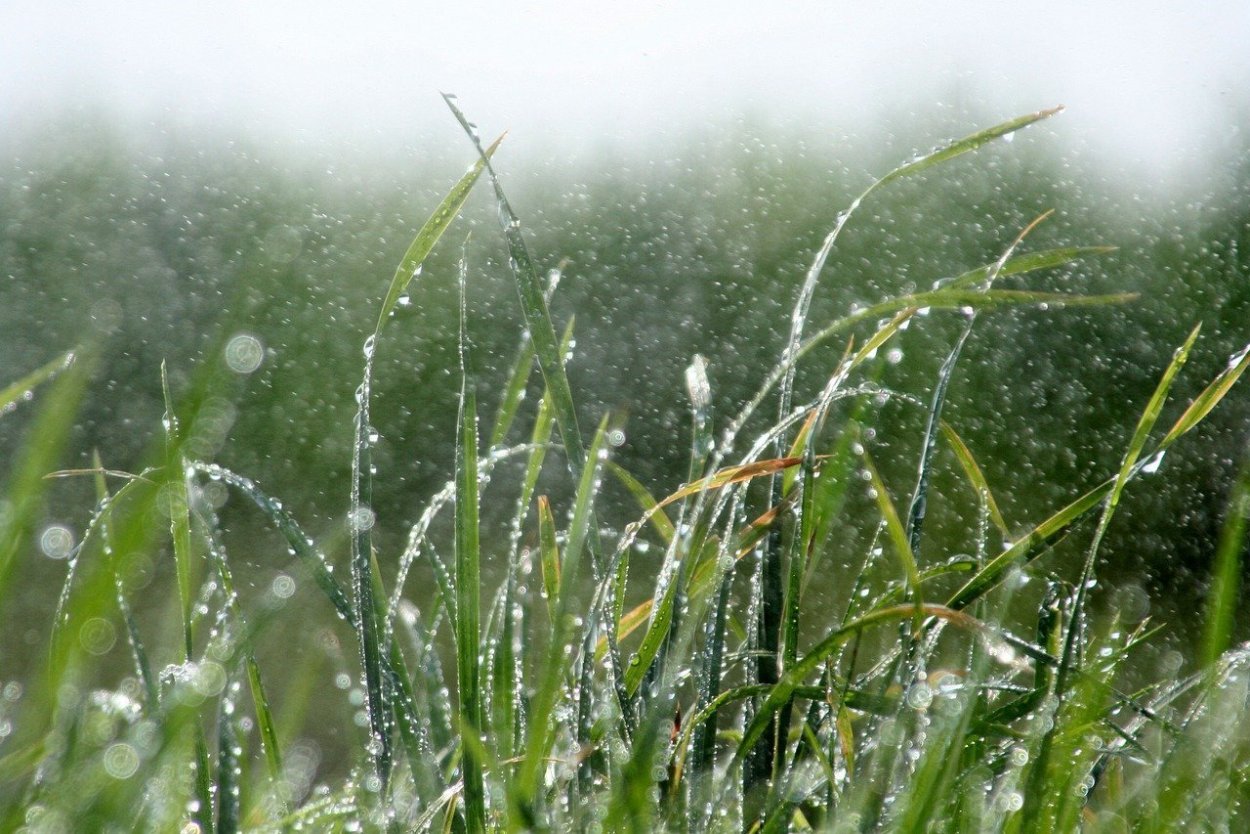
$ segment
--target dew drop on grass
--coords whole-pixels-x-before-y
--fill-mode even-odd
[[[352,510],[348,516],[348,525],[353,532],[363,532],[371,529],[374,525],[376,518],[374,513],[371,508],[365,506],[361,506]]]
[[[908,690],[906,698],[907,703],[912,709],[919,710],[925,710],[930,706],[933,700],[933,691],[926,683],[916,683]]]

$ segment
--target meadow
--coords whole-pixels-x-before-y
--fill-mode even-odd
[[[571,190],[531,182],[509,201],[505,145],[484,143],[449,101],[468,138],[469,172],[411,193],[363,176],[277,173],[246,152],[217,157],[185,144],[137,151],[118,140],[59,160],[22,148],[2,189],[5,388],[0,433],[9,460],[0,533],[0,827],[28,831],[446,830],[1235,831],[1246,827],[1247,622],[1237,617],[1249,475],[1245,454],[1247,172],[1185,219],[1158,210],[1155,228],[1130,229],[1084,204],[1042,149],[1019,141],[1056,113],[1034,112],[861,175],[833,170],[813,185],[813,148],[788,156],[781,141],[727,140],[714,166],[687,159],[604,169]]]

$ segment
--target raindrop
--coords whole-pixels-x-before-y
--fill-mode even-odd
[[[1143,464],[1141,471],[1145,474],[1154,474],[1158,472],[1165,456],[1166,450],[1160,450]]]
[[[140,763],[139,755],[135,748],[129,744],[119,742],[108,747],[103,756],[103,765],[106,772],[115,779],[123,780],[132,777],[138,770]]]
[[[271,584],[271,589],[274,596],[281,600],[289,599],[294,593],[296,589],[296,582],[292,577],[284,573],[279,573],[273,580]]]
[[[68,527],[58,524],[53,524],[44,529],[39,538],[41,552],[49,558],[61,560],[67,558],[72,554],[75,544],[74,535]]]
[[[232,337],[228,342],[224,351],[225,362],[232,371],[239,374],[249,374],[255,372],[260,366],[264,357],[264,346],[258,338],[250,334],[240,333]]]
[[[348,516],[348,525],[353,532],[362,532],[372,529],[377,518],[371,508],[365,506],[361,506],[352,510]]]

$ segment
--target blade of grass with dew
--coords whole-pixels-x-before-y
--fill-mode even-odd
[[[89,376],[91,363],[85,356],[75,355],[73,359],[58,358],[58,366],[71,362],[52,384],[31,423],[20,453],[14,456],[4,492],[10,507],[0,518],[0,607],[5,605],[4,599],[11,587],[10,574],[19,551],[32,533],[46,490],[45,474],[54,469],[77,415]],[[20,398],[30,388],[22,387],[16,394]]]
[[[191,662],[193,654],[193,638],[191,618],[193,602],[192,589],[193,582],[189,504],[184,463],[181,450],[181,429],[174,409],[166,365],[163,361],[161,367],[161,382],[165,408],[164,421],[167,453],[165,479],[166,500],[181,609],[185,661]]]
[[[561,579],[554,620],[547,649],[537,674],[538,683],[531,701],[531,714],[538,717],[551,715],[558,699],[563,678],[569,662],[568,651],[574,627],[573,620],[589,524],[592,516],[591,504],[596,495],[602,457],[601,450],[606,449],[606,433],[607,419],[606,415],[592,442],[590,467],[583,471],[569,525],[560,571]],[[540,720],[531,725],[531,731],[517,778],[513,784],[512,807],[524,818],[534,812],[534,800],[538,793],[540,770],[545,767],[556,738],[558,728],[549,721]]]
[[[1226,504],[1225,516],[1216,549],[1211,581],[1206,600],[1206,618],[1200,658],[1204,666],[1213,666],[1230,646],[1240,589],[1241,555],[1245,539],[1247,516],[1250,512],[1250,453],[1243,451],[1241,463]]]
[[[568,452],[568,458],[574,478],[578,479],[587,462],[586,451],[578,425],[571,391],[558,348],[555,331],[540,281],[521,232],[520,223],[507,198],[475,130],[455,103],[452,96],[443,93],[444,100],[479,153],[494,188],[510,257],[510,263],[520,295],[522,309],[542,374],[551,395],[555,419]]]
[[[944,436],[954,452],[958,461],[974,491],[985,499],[991,520],[1004,538],[1009,537],[1009,529],[982,470],[968,446],[950,424],[943,420],[941,426]]]
[[[354,608],[347,595],[333,575],[325,558],[287,510],[263,492],[250,480],[218,465],[192,462],[189,466],[213,479],[219,480],[235,488],[252,502],[271,522],[286,542],[291,553],[310,567],[315,581],[331,603],[338,616],[349,623],[354,623],[356,618]],[[402,682],[408,678],[403,656],[392,643],[389,653],[380,657],[380,670],[389,679]],[[394,705],[396,709],[405,711],[400,721],[417,722],[419,717],[413,712],[412,700],[410,696]],[[134,480],[131,484],[142,483]]]
[[[766,698],[745,730],[738,744],[734,759],[736,765],[744,756],[760,739],[773,714],[796,693],[804,680],[814,673],[845,640],[865,629],[890,622],[913,619],[916,614],[916,607],[913,603],[876,609],[833,629],[804,655],[800,661],[784,673],[779,681],[768,689]],[[984,632],[987,627],[966,613],[932,603],[924,603],[920,613],[924,616],[937,617],[976,633]]]
[[[953,277],[939,280],[932,289],[956,289],[973,287],[984,282],[996,269],[999,276],[1004,277],[1063,266],[1090,255],[1100,255],[1118,251],[1116,246],[1076,246],[1049,249],[1021,255],[1014,255],[1000,266],[998,262],[986,264]]]
[[[940,368],[927,415],[917,472],[917,476],[908,511],[906,530],[912,554],[919,552],[927,509],[927,496],[933,461],[937,446],[937,435],[947,391],[956,364],[967,340],[972,331],[975,320],[975,312],[963,328],[956,342]]]
[[[921,579],[908,533],[869,454],[865,451],[861,456],[865,469],[869,473],[877,505],[886,524],[886,530],[903,571],[911,599],[918,616],[924,606],[921,584]]]
[[[646,487],[624,468],[612,461],[608,461],[606,467],[635,499],[655,531],[667,546],[676,534],[675,526]]]
[[[974,150],[995,139],[1006,135],[1060,112],[1062,108],[1052,108],[1016,118],[959,139],[897,167],[868,186],[839,216],[833,229],[829,232],[807,273],[791,318],[791,331],[781,363],[786,366],[780,390],[780,414],[783,418],[789,411],[795,366],[811,299],[821,272],[842,230],[858,208],[873,192],[889,183],[920,172]]]
[[[1250,344],[1230,357],[1225,368],[1193,401],[1165,436],[1159,446],[1160,450],[1165,449],[1175,440],[1189,431],[1204,419],[1223,398],[1238,380],[1250,364]]]
[[[463,800],[467,830],[472,834],[485,831],[487,824],[485,778],[486,763],[477,749],[480,744],[480,734],[486,729],[483,693],[481,689],[480,559],[478,416],[475,395],[470,388],[468,347],[465,260],[462,256],[458,282],[460,319],[459,345],[460,387],[458,423],[460,440],[456,457],[457,484],[455,506],[455,637],[460,735],[462,740],[461,767],[464,786]]]
[[[159,699],[156,682],[152,674],[150,662],[131,607],[128,601],[123,577],[117,573],[114,577],[118,608],[124,623],[137,678],[143,686],[144,704],[148,713],[155,713],[159,708]],[[99,534],[103,552],[107,554],[113,551],[109,504],[113,501],[105,479],[105,472],[101,464],[98,450],[93,450],[92,457],[95,471],[93,479],[100,513]]]
[[[240,819],[240,785],[238,781],[240,763],[239,758],[240,751],[232,719],[233,705],[227,683],[226,694],[221,700],[217,716],[218,734],[217,777],[215,787],[217,798],[217,815],[216,834],[238,834]]]
[[[75,352],[71,350],[61,354],[40,367],[0,390],[0,416],[6,415],[17,409],[19,403],[32,399],[35,388],[52,379],[74,362]]]
[[[458,215],[477,180],[504,137],[500,137],[486,149],[482,151],[480,157],[462,178],[455,184],[416,235],[398,265],[380,309],[375,335],[381,333],[399,301],[442,235]]]
[[[1117,508],[1119,500],[1146,445],[1150,433],[1158,419],[1176,376],[1185,363],[1201,329],[1201,324],[1195,326],[1183,344],[1178,348],[1156,387],[1139,420],[1125,452],[1120,468],[1106,497],[1097,527],[1087,548],[1056,677],[1055,694],[1061,705],[1068,694],[1067,686],[1070,669],[1076,658],[1077,646],[1088,587],[1093,578],[1096,560],[1104,535]],[[1056,797],[1044,787],[1050,765],[1050,759],[1060,721],[1056,722],[1042,737],[1040,746],[1032,767],[1022,817],[1036,822],[1029,830],[1041,831],[1038,827],[1059,812],[1055,807]]]
[[[392,756],[391,745],[390,706],[384,681],[380,627],[373,598],[373,579],[371,572],[372,538],[372,510],[372,474],[371,451],[374,430],[370,424],[370,405],[372,368],[378,339],[396,304],[412,279],[420,270],[434,246],[457,215],[500,141],[502,136],[488,150],[480,150],[480,158],[451,190],[418,233],[398,265],[381,308],[375,330],[364,346],[365,361],[361,384],[358,390],[349,515],[353,593],[357,620],[354,624],[358,635],[366,688],[366,706],[371,740],[368,746],[383,793],[387,785]]]
[[[1001,554],[988,563],[950,598],[947,605],[960,610],[980,598],[1000,581],[1013,566],[1025,564],[1038,557],[1069,532],[1072,526],[1085,519],[1108,495],[1118,479],[1113,477],[1096,486],[1036,526]],[[1133,466],[1129,476],[1135,476],[1143,467],[1143,461],[1153,460],[1200,423],[1229,391],[1250,363],[1250,352],[1243,351],[1231,357],[1227,366],[1194,400],[1156,447]]]
[[[1121,293],[1097,295],[1083,295],[1016,290],[997,290],[980,291],[957,287],[925,291],[888,298],[835,320],[807,339],[793,356],[773,368],[753,397],[743,406],[722,433],[713,460],[713,468],[718,467],[732,447],[737,435],[770,393],[783,379],[788,368],[831,339],[863,321],[877,319],[910,307],[920,310],[930,309],[962,310],[966,308],[991,309],[1004,306],[1037,304],[1049,309],[1070,306],[1101,306],[1126,303],[1139,297],[1136,293]]]
[[[489,443],[490,448],[496,447],[504,442],[526,392],[526,388],[535,362],[535,350],[529,334],[525,333],[522,337],[508,380],[504,387],[504,395],[498,408]],[[549,305],[559,281],[560,274],[558,268],[550,273],[545,295],[545,299]],[[562,343],[562,355],[567,355],[567,347]],[[572,328],[572,319],[568,325]]]
[[[209,517],[202,521],[203,535],[209,556],[215,567],[223,596],[231,618],[242,633],[240,648],[264,753],[271,783],[276,788],[280,788],[283,777],[282,759],[276,728],[256,657],[253,636],[239,602],[224,548],[214,528],[215,518]]]
[[[771,391],[786,375],[788,367],[833,336],[862,321],[891,313],[908,306],[954,309],[978,305],[975,297],[965,298],[951,305],[949,297],[939,294],[945,290],[965,289],[981,281],[998,265],[996,261],[960,275],[936,282],[932,291],[891,298],[860,310],[833,322],[803,344],[788,362],[782,362],[775,366],[752,399],[743,407],[724,432],[714,458],[713,468],[718,467],[731,446],[736,435]],[[1061,266],[1088,255],[1114,251],[1114,247],[1063,247],[1014,257],[1000,267],[1000,275],[1006,276]],[[1126,294],[1118,297],[1107,296],[1099,303],[1132,300],[1135,294]]]
[[[625,671],[625,684],[627,692],[632,696],[636,694],[643,679],[669,633],[669,629],[672,622],[674,602],[677,596],[678,582],[671,582],[666,590],[658,605],[652,612],[651,620],[638,650],[630,660]]]
[[[355,616],[353,606],[344,590],[335,578],[325,557],[318,549],[311,538],[304,532],[291,514],[277,501],[265,493],[251,480],[217,464],[206,464],[192,461],[189,466],[213,480],[218,480],[236,489],[260,510],[282,537],[293,556],[310,566],[315,580],[341,619],[351,622]]]
[[[554,625],[556,613],[556,606],[560,596],[561,583],[560,576],[560,556],[556,536],[556,529],[549,502],[546,496],[539,496],[537,507],[542,577],[549,614]]]
[[[389,781],[393,754],[388,691],[384,683],[382,635],[373,597],[372,534],[375,518],[372,508],[372,469],[371,456],[374,432],[370,422],[371,370],[376,347],[373,336],[365,344],[365,368],[361,384],[356,392],[357,409],[354,422],[348,519],[352,593],[355,617],[351,622],[356,634],[364,676],[369,741],[366,746],[380,789],[377,794],[384,797]]]

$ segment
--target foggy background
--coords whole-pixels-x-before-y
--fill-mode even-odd
[[[486,127],[512,130],[509,153],[532,165],[554,153],[662,143],[692,126],[748,117],[814,134],[829,129],[870,134],[881,124],[896,133],[943,111],[1013,114],[1064,103],[1070,111],[1056,127],[1067,153],[1095,154],[1103,171],[1133,178],[1140,189],[1199,175],[1208,154],[1230,147],[1243,122],[1250,71],[1250,5],[1236,0],[1196,4],[1059,0],[1041,5],[975,1],[954,4],[801,2],[760,6],[745,2],[637,3],[365,3],[223,0],[216,2],[9,0],[0,6],[0,110],[7,133],[57,112],[106,112],[143,131],[178,125],[292,147],[356,146],[363,150],[457,139],[435,92],[455,92]]]

